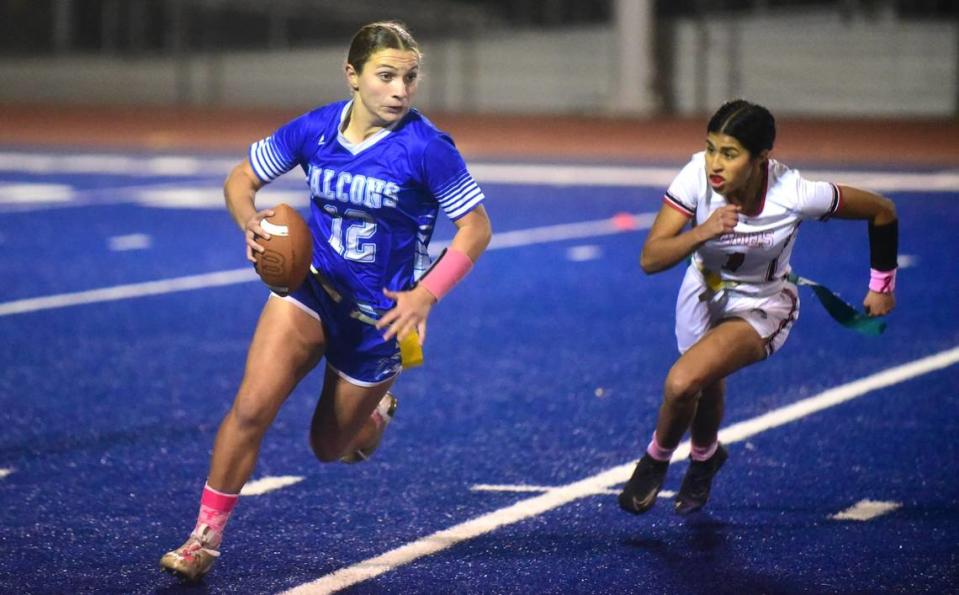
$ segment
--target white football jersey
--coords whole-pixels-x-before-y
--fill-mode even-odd
[[[824,220],[836,212],[842,202],[840,188],[832,183],[804,180],[799,172],[775,160],[769,159],[764,172],[763,195],[756,213],[742,213],[733,231],[707,241],[692,254],[692,261],[709,278],[718,275],[724,289],[754,296],[770,295],[779,291],[790,270],[789,262],[800,222],[809,219]],[[664,202],[694,220],[694,226],[704,223],[714,211],[728,204],[724,197],[713,190],[708,183],[705,168],[705,151],[695,154],[669,186]]]

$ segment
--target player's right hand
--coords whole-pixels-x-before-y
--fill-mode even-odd
[[[376,325],[377,329],[384,331],[384,340],[388,341],[392,339],[405,337],[409,332],[416,330],[419,335],[419,339],[421,346],[426,339],[426,321],[431,309],[437,300],[423,285],[418,285],[411,290],[395,292],[384,288],[383,293],[396,304],[380,318]]]
[[[894,294],[877,293],[870,290],[864,299],[863,304],[864,309],[868,316],[873,317],[880,316],[884,316],[888,314],[894,309],[896,304]]]
[[[256,213],[249,219],[245,225],[246,255],[248,261],[255,264],[256,260],[253,253],[262,254],[266,249],[255,241],[259,238],[270,240],[270,235],[262,228],[260,224],[263,219],[274,215],[274,210],[267,209]]]
[[[704,241],[711,239],[732,231],[738,223],[740,214],[742,209],[737,205],[726,205],[713,212],[707,220],[699,227],[705,236]]]

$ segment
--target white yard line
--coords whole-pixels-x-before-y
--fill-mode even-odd
[[[631,461],[568,485],[552,488],[540,495],[522,500],[512,505],[477,517],[324,576],[285,592],[289,594],[301,595],[330,593],[370,579],[423,557],[431,555],[504,526],[516,523],[626,482],[635,464]],[[721,431],[719,437],[725,444],[734,443],[889,386],[954,365],[959,361],[959,346],[946,351],[885,370],[855,381],[839,386],[749,420],[735,424]],[[679,445],[673,456],[673,461],[683,460],[689,453],[689,441]]]
[[[44,153],[5,151],[0,151],[0,171],[24,172],[34,174],[79,174],[122,175],[134,177],[149,176],[193,176],[216,172],[218,175],[229,171],[241,157],[230,159],[214,159],[189,156],[142,156],[115,154],[85,153]]]
[[[0,303],[0,317],[44,310],[87,304],[120,300],[235,284],[260,279],[251,266],[247,268],[133,284],[102,288],[78,292],[23,299]]]
[[[0,183],[0,204],[41,203],[66,203],[74,200],[75,191],[72,186],[62,184],[40,183]]]
[[[149,249],[152,245],[152,238],[149,234],[137,233],[132,233],[108,238],[108,246],[111,251],[123,251],[142,250]]]
[[[265,494],[298,483],[305,478],[302,476],[268,476],[248,482],[244,485],[241,491],[241,496],[252,496]]]
[[[64,153],[0,151],[0,171],[39,174],[65,174],[123,175],[133,177],[191,177],[209,175],[220,178],[242,157],[216,158],[187,155],[161,155],[145,156],[99,153]],[[471,162],[470,170],[474,178],[481,183],[492,184],[498,183],[519,185],[636,187],[667,187],[686,161],[679,159],[674,167],[631,165],[514,164]],[[805,177],[855,185],[878,191],[952,191],[959,186],[959,172],[947,169],[929,172],[842,170],[802,170]]]
[[[84,291],[23,299],[0,303],[0,317],[65,307],[215,287],[260,280],[253,267],[238,269]],[[493,250],[574,239],[611,235],[648,228],[655,216],[651,213],[633,215],[633,226],[624,224],[624,215],[619,215],[615,218],[547,226],[496,233],[488,249]],[[430,249],[437,250],[445,246],[448,242],[434,242]]]
[[[829,517],[835,520],[845,520],[866,521],[893,511],[901,507],[903,503],[888,501],[876,501],[864,499],[849,508]]]
[[[523,492],[540,493],[548,491],[555,488],[551,486],[541,486],[514,484],[510,485],[494,484],[477,484],[471,487],[471,491],[509,492]]]
[[[473,491],[499,492],[522,493],[542,493],[559,488],[556,486],[540,486],[520,485],[498,484],[477,484],[469,488]],[[615,495],[619,494],[619,490],[607,489],[598,490],[594,495]],[[661,498],[669,498],[674,496],[675,492],[668,490],[661,490],[657,496]]]

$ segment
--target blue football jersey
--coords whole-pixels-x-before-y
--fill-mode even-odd
[[[359,304],[384,311],[393,305],[383,294],[382,289],[407,290],[429,266],[428,246],[440,206],[452,221],[464,216],[482,202],[485,197],[469,172],[452,139],[414,109],[401,121],[358,144],[351,143],[339,131],[352,106],[351,99],[322,106],[289,122],[250,147],[249,160],[256,175],[266,183],[299,165],[305,174],[311,198],[311,215],[308,222],[313,235],[313,264],[340,293],[351,296]]]

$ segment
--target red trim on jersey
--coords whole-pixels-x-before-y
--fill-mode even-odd
[[[773,345],[775,339],[786,327],[791,325],[796,319],[796,315],[798,308],[798,298],[792,291],[784,287],[783,292],[792,300],[792,306],[788,315],[783,319],[775,332],[765,340],[765,345],[767,353],[767,357],[772,355],[774,353],[775,349]]]
[[[684,206],[675,201],[667,195],[663,195],[663,200],[664,204],[668,205],[688,218],[692,218],[696,213],[690,211]]]
[[[828,211],[818,219],[821,221],[827,221],[838,212],[842,204],[842,192],[838,184],[830,183],[830,186],[833,188],[834,194],[833,200]]]

